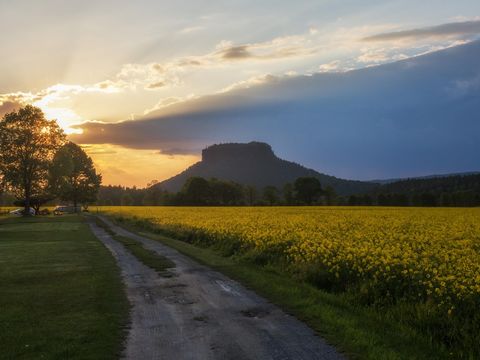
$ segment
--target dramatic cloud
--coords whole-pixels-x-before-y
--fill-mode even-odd
[[[158,81],[160,82],[153,83],[148,85],[147,88],[150,89],[156,89],[161,88],[167,85],[166,84],[164,81]]]
[[[243,59],[255,57],[248,49],[248,45],[244,45],[240,46],[234,46],[226,48],[219,52],[221,58],[229,60]]]
[[[197,147],[199,148],[167,148],[163,149],[158,152],[159,154],[172,156],[185,155],[197,155],[201,153],[202,147]]]
[[[480,112],[480,89],[477,78],[480,73],[480,41],[391,64],[347,72],[318,74],[310,76],[286,77],[247,88],[240,88],[219,94],[172,105],[151,114],[146,119],[113,124],[86,123],[80,126],[85,133],[72,136],[75,141],[94,144],[110,143],[137,149],[153,149],[167,153],[189,153],[215,142],[260,140],[269,142],[280,156],[288,153],[288,158],[299,161],[318,170],[349,178],[373,178],[386,176],[408,176],[436,173],[475,170],[480,169],[480,124],[476,115]],[[452,97],[448,89],[453,85],[464,90],[459,96]]]
[[[89,140],[97,142],[94,158],[104,155],[104,166],[122,177],[120,165],[112,166],[118,156],[125,162],[121,166],[139,182],[151,159],[153,173],[160,157],[166,159],[178,154],[195,152],[212,142],[262,140],[271,142],[280,154],[339,175],[356,168],[372,169],[367,163],[349,164],[347,150],[356,155],[363,152],[357,137],[362,136],[373,144],[388,135],[376,130],[396,126],[403,121],[407,124],[422,111],[432,117],[430,125],[435,133],[434,119],[442,123],[449,112],[459,112],[459,102],[478,103],[478,72],[462,73],[466,60],[457,58],[458,73],[443,68],[426,80],[425,86],[411,76],[419,68],[431,75],[433,70],[415,58],[420,55],[474,41],[480,36],[478,29],[480,2],[469,0],[444,1],[428,0],[422,3],[423,9],[434,8],[426,17],[419,13],[418,1],[362,2],[309,1],[291,2],[234,1],[223,7],[216,2],[178,1],[169,3],[167,11],[163,1],[146,0],[140,7],[137,2],[125,1],[114,7],[111,1],[97,1],[94,6],[80,6],[78,2],[47,0],[37,2],[29,0],[27,5],[22,1],[8,2],[8,11],[0,11],[3,56],[0,61],[0,115],[27,104],[39,105],[49,119],[56,119],[67,132],[86,130],[71,137],[83,143]],[[400,77],[384,69],[383,64],[405,58],[411,59],[395,65]],[[113,153],[101,154],[102,140],[117,144]],[[141,154],[145,168],[137,169],[135,157],[129,152]],[[362,78],[355,70],[373,68],[365,72],[376,80]],[[377,153],[370,155],[371,163],[383,164]],[[432,25],[448,22],[456,23],[422,28],[427,22]],[[390,84],[395,82],[400,90],[393,91]],[[410,139],[400,131],[405,143]],[[386,147],[396,144],[394,137]],[[436,112],[442,105],[445,114]],[[455,116],[464,119],[464,113]]]
[[[224,61],[252,60],[271,60],[280,59],[298,56],[307,56],[313,54],[318,51],[310,42],[308,38],[312,33],[307,34],[309,35],[301,36],[290,36],[277,38],[268,42],[239,45],[233,45],[229,42],[223,42],[216,47],[220,50],[213,54],[213,58],[217,60]]]
[[[383,33],[363,38],[363,40],[367,42],[385,41],[408,40],[416,40],[426,38],[445,38],[457,36],[480,34],[480,20],[450,23],[429,27],[393,32]]]
[[[239,66],[241,62],[256,61],[275,61],[295,57],[302,58],[316,53],[319,49],[312,43],[312,37],[317,33],[311,32],[305,34],[279,37],[264,42],[236,45],[229,41],[222,41],[218,43],[214,50],[200,55],[192,55],[175,58],[168,61],[143,64],[125,64],[113,79],[107,81],[112,87],[135,90],[141,88],[148,90],[155,90],[182,85],[184,76],[194,71],[220,69],[226,65]]]
[[[120,92],[123,90],[110,81],[105,81],[97,84],[87,86],[63,84],[57,84],[37,92],[19,92],[7,94],[0,94],[0,116],[7,112],[29,104],[40,107],[48,119],[56,119],[59,124],[69,133],[73,131],[78,131],[70,128],[70,124],[82,122],[86,120],[76,113],[72,108],[71,104],[74,98],[82,94],[111,94]]]
[[[26,103],[25,98],[25,94],[19,93],[15,94],[6,94],[0,95],[0,118],[4,116],[6,114],[15,111]]]
[[[81,131],[71,125],[91,120],[106,122],[116,122],[120,119],[136,119],[143,116],[151,117],[152,113],[176,110],[178,114],[189,109],[194,99],[211,95],[277,83],[294,76],[311,75],[320,72],[344,72],[416,56],[469,41],[461,39],[410,44],[405,43],[389,45],[373,41],[367,42],[358,40],[366,35],[391,29],[392,25],[380,25],[340,28],[328,33],[313,26],[308,26],[308,31],[296,35],[276,36],[264,41],[240,43],[221,41],[208,51],[195,55],[184,55],[165,59],[161,62],[129,63],[122,65],[119,70],[108,78],[98,82],[79,84],[57,84],[36,92],[19,92],[2,95],[0,110],[4,112],[19,104],[31,103],[42,108],[48,118],[55,118],[67,132]],[[454,88],[450,93],[462,93],[461,84]],[[265,94],[258,93],[256,101],[265,98]],[[341,57],[336,57],[336,50]]]

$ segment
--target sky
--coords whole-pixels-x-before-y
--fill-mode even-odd
[[[459,71],[457,63],[476,54],[476,48],[456,53],[447,59],[427,56],[437,51],[470,45],[480,38],[480,2],[472,0],[459,0],[454,2],[424,1],[272,1],[121,1],[14,1],[0,0],[0,31],[2,38],[0,64],[0,116],[28,103],[41,107],[48,118],[55,118],[73,140],[83,145],[103,175],[104,183],[143,186],[153,179],[164,180],[199,160],[201,149],[214,142],[261,140],[270,142],[278,155],[335,176],[357,179],[383,178],[424,175],[429,173],[480,170],[480,164],[467,155],[474,150],[476,138],[469,137],[478,126],[471,118],[479,100],[471,95],[480,85],[480,68],[470,61],[469,68]],[[415,139],[405,136],[407,129],[423,134],[420,129],[396,118],[411,108],[417,123],[436,132],[436,139],[444,138],[445,155],[441,157],[436,144],[425,144],[423,135]],[[404,75],[395,77],[403,68],[382,68],[382,64],[397,62],[407,65],[410,58],[412,64],[420,61],[421,73],[405,70]],[[422,83],[431,94],[439,87],[446,91],[434,96],[418,96]],[[465,132],[452,135],[452,119],[463,122]],[[384,142],[369,140],[367,134],[380,134]],[[393,83],[388,100],[383,90],[387,82]],[[446,99],[453,102],[447,110],[440,110]],[[419,84],[419,74],[431,74]],[[372,85],[364,72],[375,79]],[[426,54],[429,61],[417,60]],[[392,98],[408,98],[403,103]],[[432,116],[441,119],[432,124]],[[442,68],[441,75],[432,70]],[[440,75],[444,83],[435,82]],[[359,129],[374,129],[362,133]]]

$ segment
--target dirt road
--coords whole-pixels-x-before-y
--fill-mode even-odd
[[[110,250],[118,262],[126,286],[128,298],[132,305],[130,330],[128,334],[124,357],[128,359],[170,359],[174,360],[193,359],[296,359],[343,359],[334,348],[328,345],[307,326],[229,278],[198,263],[170,248],[160,243],[129,232],[104,219],[118,234],[127,236],[143,243],[145,247],[171,259],[177,266],[170,270],[171,277],[161,276],[151,269],[145,266],[102,229],[92,222],[90,226],[95,234]]]

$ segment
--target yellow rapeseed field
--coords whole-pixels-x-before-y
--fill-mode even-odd
[[[145,220],[160,229],[185,240],[226,247],[239,254],[249,254],[265,261],[278,262],[294,273],[315,278],[346,290],[353,289],[371,301],[402,301],[425,304],[448,316],[474,309],[480,302],[480,208],[408,208],[352,207],[128,207],[102,207],[101,211],[113,215]]]

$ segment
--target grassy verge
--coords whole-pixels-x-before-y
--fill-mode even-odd
[[[101,227],[108,233],[117,241],[119,242],[138,259],[145,265],[155,270],[161,275],[168,276],[168,272],[166,272],[167,269],[175,267],[174,263],[165,257],[162,256],[157,253],[147,249],[140,243],[132,239],[117,234],[104,222],[100,218],[96,217],[96,221],[97,225]]]
[[[58,217],[6,218],[0,220],[0,319],[1,359],[116,359],[120,354],[128,316],[129,305],[124,292],[119,272],[114,259],[106,248],[95,238],[82,218],[78,216]]]
[[[354,359],[436,359],[453,358],[444,347],[415,329],[395,320],[395,315],[391,310],[380,311],[360,305],[346,293],[333,293],[322,290],[293,278],[277,267],[261,266],[232,257],[226,257],[211,248],[200,247],[159,234],[154,225],[149,225],[144,222],[132,221],[122,217],[121,225],[152,239],[159,241],[235,279],[281,307],[289,313],[304,321],[349,357]]]

